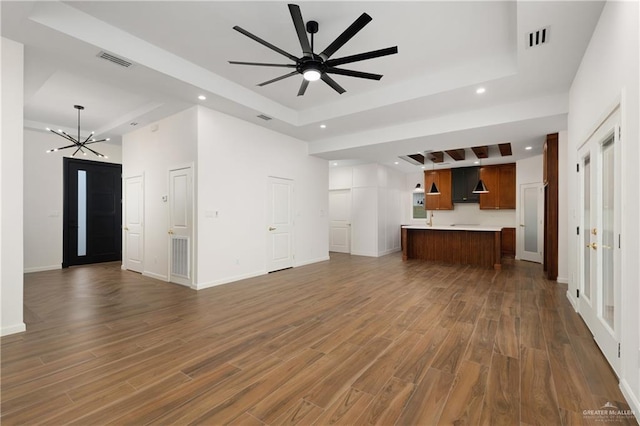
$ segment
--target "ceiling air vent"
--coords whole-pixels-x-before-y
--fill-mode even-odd
[[[267,116],[263,114],[261,114],[257,116],[259,118],[263,120],[268,121],[272,119],[272,118]]]
[[[125,59],[116,56],[106,52],[102,51],[97,55],[100,58],[107,60],[113,63],[123,67],[129,67],[133,64]]]
[[[529,48],[538,46],[549,43],[550,27],[545,27],[539,30],[529,33],[527,37],[527,47]]]

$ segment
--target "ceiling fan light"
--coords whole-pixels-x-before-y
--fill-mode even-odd
[[[304,70],[303,76],[305,80],[310,81],[316,81],[320,79],[321,75],[320,71],[319,71],[315,69],[309,69],[305,71]]]

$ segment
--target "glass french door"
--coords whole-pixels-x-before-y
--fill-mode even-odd
[[[601,350],[615,371],[619,370],[620,306],[620,190],[621,183],[620,168],[620,138],[619,115],[617,111],[604,122],[579,151],[579,180],[581,200],[580,235],[579,241],[581,264],[579,310]]]

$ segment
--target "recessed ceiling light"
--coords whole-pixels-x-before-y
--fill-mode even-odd
[[[525,146],[525,150],[530,150],[533,148],[531,146],[527,146],[526,148]]]
[[[199,95],[198,98],[200,100],[205,100],[207,99],[206,96],[202,95]]]
[[[425,166],[421,166],[421,169],[425,169]]]
[[[479,87],[476,91],[477,94],[482,94],[486,92],[486,89],[483,87]]]
[[[339,163],[335,162],[334,161],[333,166],[337,166],[338,164]]]
[[[474,161],[474,164],[478,164],[481,162],[477,161]]]
[[[393,163],[396,165],[398,165],[400,163],[396,161],[396,162]]]
[[[322,124],[321,123],[320,128],[325,129],[327,127],[326,124]]]

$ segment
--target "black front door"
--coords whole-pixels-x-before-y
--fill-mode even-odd
[[[122,260],[121,241],[121,227],[122,219],[121,197],[122,191],[121,176],[122,166],[118,164],[64,158],[63,169],[64,184],[63,233],[63,267],[84,264]]]

